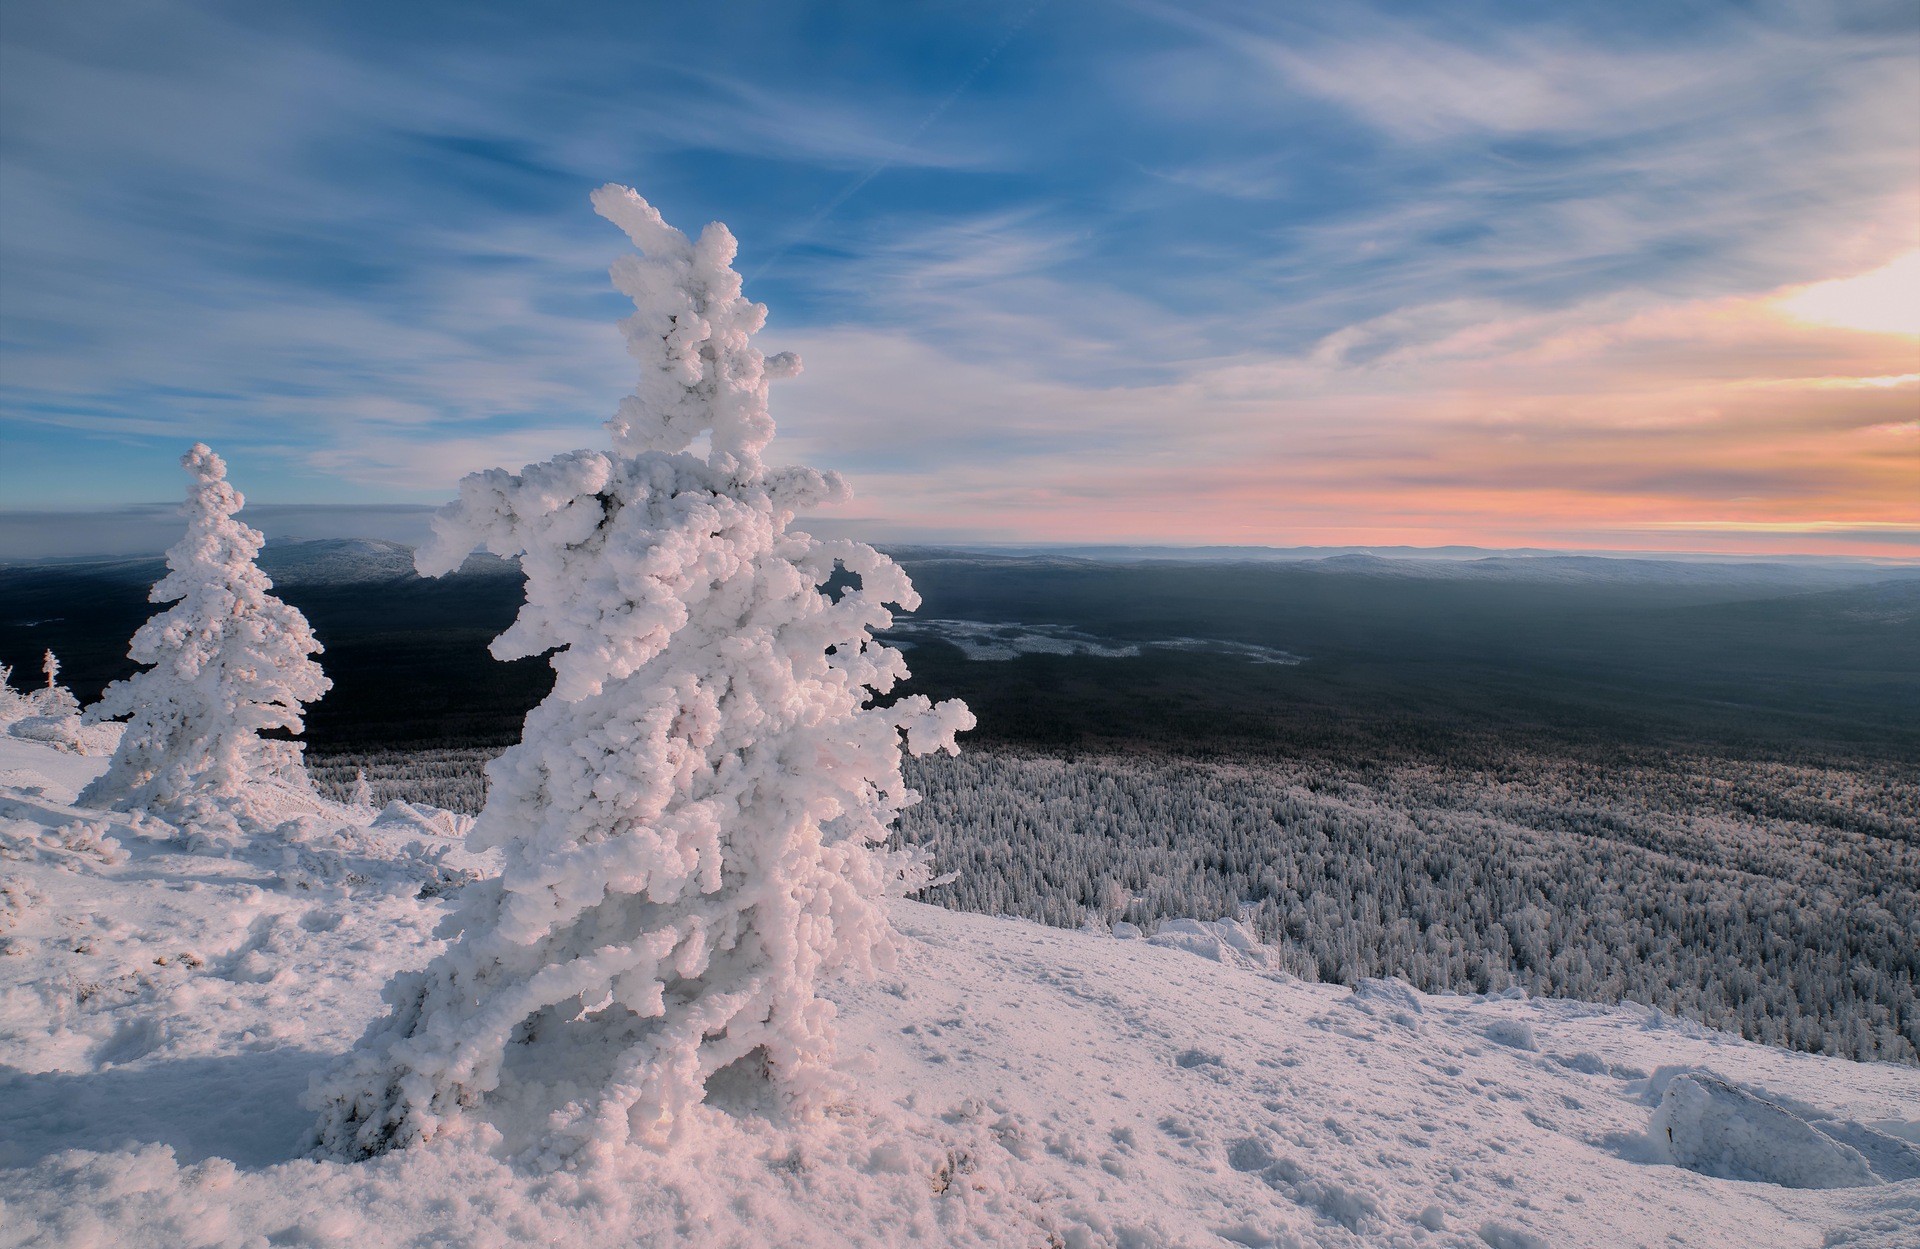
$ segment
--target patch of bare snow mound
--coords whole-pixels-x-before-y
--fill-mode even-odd
[[[1652,1135],[1665,1137],[1666,1148],[1675,1164],[1706,1175],[1806,1189],[1842,1188],[1874,1185],[1882,1182],[1860,1151],[1827,1135],[1782,1106],[1705,1072],[1681,1073],[1670,1079],[1653,1120]]]
[[[117,724],[86,725],[77,713],[25,716],[6,725],[6,732],[13,737],[52,746],[57,749],[85,756],[110,756],[118,744],[124,726]]]
[[[55,684],[60,665],[50,650],[44,659],[48,682],[43,688],[22,692],[11,687],[12,668],[0,663],[0,737],[11,737],[52,747],[64,752],[85,756],[110,756],[117,747],[124,726],[116,724],[87,724],[82,717],[78,703],[69,690]]]
[[[1152,945],[1181,950],[1224,964],[1262,970],[1272,969],[1276,965],[1274,948],[1261,942],[1251,929],[1235,919],[1212,920],[1174,919],[1162,921],[1146,941]],[[1138,932],[1132,924],[1123,926],[1128,932]]]
[[[412,831],[417,833],[449,838],[463,838],[473,828],[474,817],[422,804],[395,799],[388,802],[371,821],[370,827],[387,829]]]

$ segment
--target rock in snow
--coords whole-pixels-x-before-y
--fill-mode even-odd
[[[434,933],[466,881],[497,870],[497,854],[471,854],[410,818],[374,821],[367,810],[301,813],[242,847],[198,848],[155,818],[74,809],[74,795],[106,762],[0,738],[0,1245],[1135,1246],[1914,1246],[1920,1217],[1920,1071],[1760,1047],[1634,1006],[1424,995],[1394,981],[1371,981],[1352,992],[1267,971],[1231,932],[1208,924],[1176,927],[1159,943],[892,903],[901,961],[879,980],[834,980],[845,1092],[818,1122],[796,1126],[758,1102],[755,1083],[716,1081],[673,1150],[633,1147],[595,1165],[543,1171],[529,1160],[550,1119],[592,1085],[600,1054],[541,1048],[541,1062],[439,1139],[360,1164],[301,1157],[307,1088],[380,1011],[379,986],[444,948]]]

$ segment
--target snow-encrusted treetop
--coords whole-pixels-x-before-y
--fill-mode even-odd
[[[634,391],[607,422],[614,453],[581,449],[526,468],[518,476],[499,469],[472,474],[460,483],[460,501],[433,519],[433,537],[415,556],[419,572],[434,577],[455,571],[476,547],[521,560],[530,587],[517,622],[490,647],[504,661],[562,648],[553,658],[562,698],[589,694],[645,664],[686,620],[680,596],[645,588],[648,577],[670,592],[690,573],[723,574],[728,552],[696,544],[741,525],[756,532],[743,540],[762,547],[802,509],[851,497],[841,476],[805,468],[766,469],[760,457],[776,430],[769,411],[769,382],[799,374],[801,362],[792,352],[765,357],[752,342],[765,323],[767,308],[742,296],[742,278],[731,267],[738,245],[724,224],[709,223],[697,242],[664,222],[657,210],[630,188],[608,185],[591,194],[595,211],[623,229],[641,253],[622,255],[610,269],[612,280],[637,308],[621,325],[639,371]],[[615,584],[584,575],[577,546],[634,541]],[[881,557],[872,601],[905,603],[912,589],[891,562]],[[629,497],[646,502],[646,515],[616,520],[607,503]],[[684,451],[703,435],[710,438],[705,460],[644,454]],[[689,536],[660,542],[662,529]],[[834,548],[860,561],[852,543]]]
[[[616,451],[683,451],[704,434],[711,434],[710,464],[723,471],[752,473],[775,430],[768,408],[768,382],[798,374],[801,361],[789,352],[766,358],[751,343],[766,321],[767,308],[742,296],[742,278],[732,267],[738,244],[725,224],[709,223],[696,242],[664,222],[659,212],[630,188],[608,185],[592,193],[592,204],[598,213],[623,229],[641,253],[622,256],[610,270],[614,285],[633,300],[637,312],[622,325],[641,372],[634,393],[621,402],[617,415],[608,422]]]
[[[81,795],[87,804],[181,812],[196,797],[248,802],[250,773],[262,772],[299,782],[298,744],[260,739],[263,729],[302,730],[302,705],[320,698],[332,684],[311,657],[322,650],[303,614],[271,594],[272,583],[254,562],[264,540],[259,532],[233,518],[245,500],[226,480],[226,464],[207,445],[196,443],[181,460],[193,480],[184,507],[188,532],[167,552],[168,573],[150,590],[150,602],[176,604],[143,624],[132,639],[128,656],[151,668],[109,686],[87,714],[90,721],[132,716],[108,770]]]
[[[882,896],[928,878],[920,854],[880,848],[898,812],[918,798],[901,777],[901,751],[957,750],[953,735],[974,722],[963,705],[915,696],[872,707],[908,674],[901,654],[871,637],[893,623],[887,604],[918,605],[904,572],[872,548],[790,530],[797,510],[847,495],[839,478],[805,468],[767,469],[760,456],[773,434],[767,382],[798,370],[793,356],[764,357],[753,344],[766,310],[742,297],[731,234],[713,224],[693,243],[630,189],[604,187],[592,199],[642,250],[615,263],[611,275],[637,308],[624,324],[639,383],[609,423],[613,449],[573,451],[513,473],[498,469],[468,476],[416,562],[430,576],[454,571],[476,546],[521,561],[527,601],[491,651],[501,660],[551,652],[555,691],[527,717],[522,742],[489,766],[489,794],[469,845],[505,850],[501,880],[469,892],[457,921],[461,939],[423,972],[395,979],[386,995],[393,1007],[316,1096],[322,1150],[356,1157],[422,1139],[499,1084],[512,1046],[552,1043],[555,1066],[577,1051],[611,1055],[609,1068],[571,1079],[601,1092],[572,1098],[544,1147],[559,1156],[672,1137],[721,1068],[771,1080],[793,1107],[816,1104],[828,1083],[832,1008],[815,990],[832,970],[887,965],[894,952]],[[702,436],[711,440],[704,459],[687,451]]]

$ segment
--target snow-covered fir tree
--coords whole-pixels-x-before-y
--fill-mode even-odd
[[[262,730],[302,730],[302,706],[323,696],[331,683],[311,656],[323,650],[302,614],[270,593],[272,584],[255,563],[263,536],[234,518],[245,500],[226,480],[226,463],[204,444],[195,444],[181,461],[193,480],[186,503],[187,533],[167,554],[168,573],[151,589],[150,602],[175,604],[148,621],[133,636],[128,655],[148,669],[110,685],[86,714],[91,722],[130,716],[108,769],[81,793],[82,803],[122,810],[140,808],[186,820],[218,808],[233,816],[262,817],[253,808],[262,793],[248,781],[266,776],[299,786],[304,780],[298,743],[261,738]]]
[[[31,698],[36,713],[43,716],[63,717],[77,715],[80,709],[78,701],[70,691],[57,682],[62,665],[50,647],[44,651],[42,666],[45,683],[42,689],[34,692]]]
[[[374,806],[374,798],[371,786],[363,769],[358,769],[348,797],[348,804],[358,810],[371,810]]]
[[[640,249],[616,262],[611,275],[638,310],[623,324],[640,381],[610,422],[612,449],[572,451],[514,474],[498,470],[468,476],[417,561],[423,574],[448,574],[477,546],[522,561],[527,602],[491,650],[501,660],[552,652],[556,688],[527,718],[522,742],[488,767],[489,794],[470,841],[505,850],[503,877],[468,890],[453,925],[459,939],[424,971],[398,976],[385,991],[391,1009],[315,1093],[321,1151],[360,1157],[421,1140],[497,1087],[516,1047],[544,1048],[515,1069],[564,1074],[586,1092],[553,1121],[550,1157],[673,1137],[722,1071],[802,1112],[829,1089],[833,1007],[815,989],[827,972],[889,965],[893,950],[883,896],[927,880],[923,855],[881,847],[898,812],[918,798],[901,777],[902,752],[957,751],[953,735],[973,723],[964,705],[911,697],[875,706],[907,673],[900,653],[870,637],[919,601],[902,570],[866,545],[818,540],[788,528],[797,511],[846,496],[839,478],[809,469],[767,467],[769,381],[798,372],[794,356],[765,357],[752,343],[766,309],[742,297],[732,234],[716,223],[690,241],[630,189],[606,186],[592,200]]]

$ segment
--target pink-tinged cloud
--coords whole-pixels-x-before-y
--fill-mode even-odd
[[[1098,389],[1034,380],[885,335],[828,335],[806,345],[811,371],[784,399],[790,452],[832,462],[836,446],[886,448],[844,463],[877,530],[1035,541],[1292,544],[1538,545],[1772,552],[1811,550],[1885,556],[1920,556],[1920,336],[1849,325],[1844,283],[1826,284],[1819,319],[1795,291],[1647,307],[1600,304],[1539,316],[1466,305],[1417,309],[1336,333],[1299,358],[1211,361],[1162,386]],[[1874,328],[1901,314],[1884,300],[1853,309]]]

